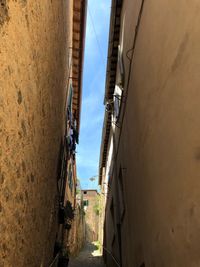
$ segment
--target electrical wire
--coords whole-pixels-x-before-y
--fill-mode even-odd
[[[88,4],[88,9],[91,22],[95,36],[96,41],[98,46],[99,52],[102,62],[105,68],[105,65],[106,67],[104,55],[101,47],[100,42],[98,38],[97,32],[95,26],[91,11],[90,12],[90,8]]]

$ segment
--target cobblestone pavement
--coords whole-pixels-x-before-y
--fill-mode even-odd
[[[70,259],[69,263],[69,267],[105,267],[105,265],[103,263],[102,257],[99,253],[98,248],[92,243],[87,243],[83,249],[77,257],[73,259]]]

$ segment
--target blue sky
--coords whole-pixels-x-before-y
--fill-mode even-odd
[[[77,149],[77,165],[78,177],[81,182],[81,186],[83,189],[90,188],[88,189],[97,188],[98,182],[98,178],[92,182],[89,178],[98,175],[99,160],[101,139],[104,111],[104,107],[103,103],[105,88],[105,78],[107,58],[108,40],[110,18],[111,0],[88,0],[88,5],[85,50],[84,62],[83,83],[82,105],[81,116],[80,141]]]

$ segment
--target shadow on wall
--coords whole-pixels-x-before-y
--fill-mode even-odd
[[[98,239],[98,233],[97,233],[92,229],[88,223],[86,223],[86,242],[90,242],[97,241]]]
[[[82,262],[83,266],[83,267],[87,266],[89,267],[89,266],[93,267],[94,266],[98,267],[102,267],[104,266],[103,262],[103,258],[99,250],[98,243],[96,246],[94,241],[93,243],[90,242],[86,242],[84,247],[80,254],[75,258],[70,258],[69,262],[69,266],[72,267],[82,266],[81,265]]]
[[[97,251],[98,250],[98,246],[93,243],[87,243],[87,245],[90,249],[92,257],[93,256],[93,252]]]

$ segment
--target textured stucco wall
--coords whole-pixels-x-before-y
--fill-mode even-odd
[[[85,215],[86,233],[86,241],[92,242],[98,240],[98,231],[99,221],[99,217],[95,211],[95,207],[98,203],[99,199],[98,198],[98,193],[94,190],[82,190],[83,194],[83,200],[88,200],[88,204],[89,203],[86,209],[85,210]]]
[[[56,172],[60,142],[64,132],[64,101],[66,94],[68,67],[68,48],[70,44],[70,6],[72,1],[56,0],[29,1],[23,0],[14,1],[0,0],[0,7],[0,140],[0,262],[0,266],[11,267],[36,266],[47,266],[52,257],[55,238],[55,223]]]
[[[125,24],[123,52],[125,67],[126,82],[125,87],[126,105],[118,156],[115,166],[115,172],[113,180],[118,178],[120,165],[123,169],[124,196],[126,212],[121,228],[122,234],[122,246],[123,266],[132,267],[148,266],[153,267],[200,267],[200,257],[199,253],[200,245],[199,239],[200,211],[200,182],[199,178],[200,168],[199,162],[200,154],[200,126],[199,122],[200,112],[200,92],[199,88],[200,80],[199,72],[200,64],[199,50],[200,32],[199,28],[200,18],[200,3],[194,0],[190,1],[163,1],[153,0],[145,1],[139,32],[136,44],[131,73],[130,85],[127,93],[127,78],[129,67],[129,62],[126,56],[127,51],[132,48],[135,29],[139,8],[141,1],[131,1],[125,0],[122,11],[122,18]],[[107,215],[107,220],[110,221],[109,208],[108,204]],[[111,231],[107,230],[107,240],[109,240]],[[115,186],[112,187],[113,194],[116,198]]]
[[[67,173],[66,182],[65,192],[64,205],[65,206],[68,201],[70,202],[73,210],[76,208],[76,185],[77,181],[76,172],[76,164],[72,158],[71,157],[68,161]],[[75,244],[77,241],[76,234],[77,228],[76,222],[79,217],[78,215],[73,218],[70,230],[68,230],[63,227],[62,226],[63,243],[64,247],[70,252],[73,251]],[[70,188],[69,173],[69,169],[71,168],[72,174],[72,178],[71,176],[72,182],[72,188]],[[73,213],[76,214],[76,211]],[[71,164],[71,167],[68,167],[70,166]]]
[[[75,211],[75,215],[74,219],[72,223],[72,227],[70,230],[67,244],[69,251],[70,255],[74,257],[74,256],[78,255],[80,251],[85,243],[85,216],[83,211],[78,205]]]

